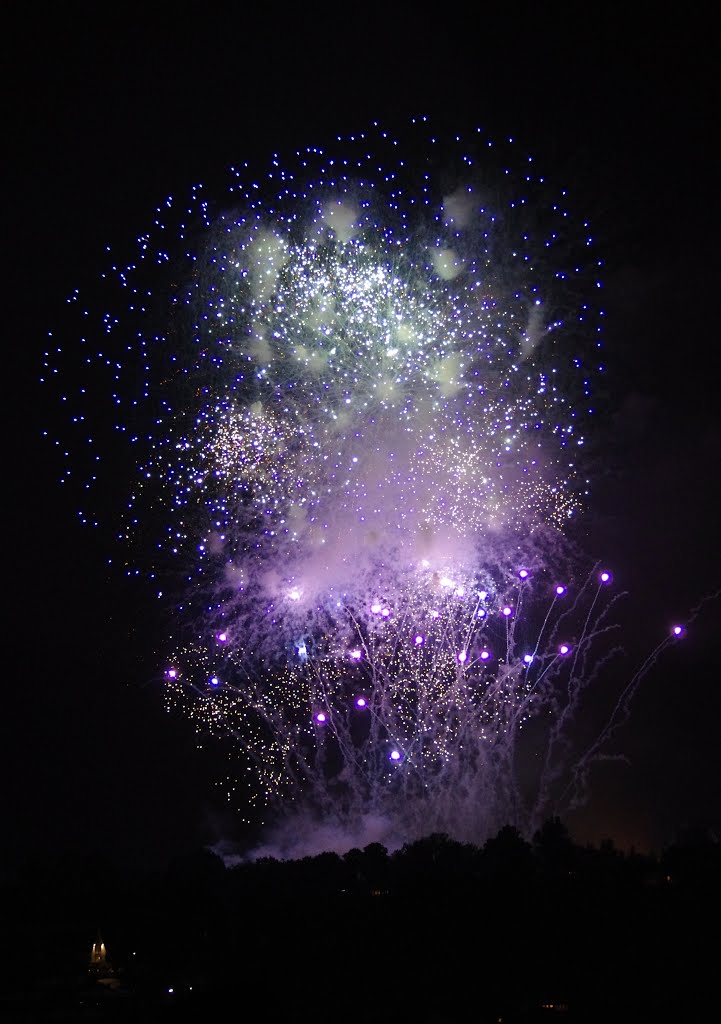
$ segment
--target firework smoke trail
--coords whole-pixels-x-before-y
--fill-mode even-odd
[[[599,265],[588,230],[511,141],[499,148],[484,137],[439,141],[419,119],[402,145],[380,129],[339,141],[333,152],[310,148],[287,164],[274,155],[266,176],[254,179],[247,168],[233,169],[223,202],[214,207],[197,186],[185,208],[169,198],[129,263],[115,263],[105,276],[109,305],[95,318],[72,296],[82,327],[80,344],[48,353],[48,375],[67,383],[60,397],[70,416],[66,481],[79,478],[87,498],[82,521],[100,522],[91,505],[104,463],[134,468],[132,486],[119,538],[137,551],[141,570],[173,596],[167,679],[168,702],[185,708],[200,732],[232,737],[243,760],[241,799],[338,823],[351,834],[373,815],[406,839],[434,828],[475,840],[510,821],[527,831],[551,803],[562,770],[557,762],[605,634],[608,608],[587,580],[573,596],[556,582],[559,571],[574,575],[563,533],[586,493],[580,456],[599,357],[601,311],[594,307]],[[110,424],[97,415],[98,395],[107,395],[117,418]],[[529,755],[544,766],[538,779],[526,779]]]

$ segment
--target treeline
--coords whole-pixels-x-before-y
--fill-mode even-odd
[[[391,854],[378,843],[340,855],[328,853],[293,861],[262,859],[229,868],[207,849],[177,858],[163,870],[150,873],[122,871],[100,857],[31,865],[4,891],[6,946],[3,955],[6,992],[19,993],[83,993],[87,998],[89,951],[100,929],[112,967],[102,991],[104,999],[133,1006],[134,1019],[144,1019],[139,1011],[182,1017],[215,1007],[261,1001],[265,1017],[348,1021],[413,1012],[418,1020],[525,1020],[554,1011],[574,1020],[629,1019],[687,1019],[712,999],[721,872],[721,844],[708,833],[689,834],[658,857],[618,851],[610,841],[595,847],[576,845],[559,819],[552,819],[528,842],[509,826],[478,848],[435,833]]]

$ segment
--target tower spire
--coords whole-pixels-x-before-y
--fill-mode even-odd
[[[106,949],[99,930],[98,929],[97,939],[92,947],[90,959],[90,966],[93,967],[106,966]]]

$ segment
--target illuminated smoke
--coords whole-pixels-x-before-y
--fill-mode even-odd
[[[574,565],[563,533],[584,502],[583,436],[591,421],[593,378],[600,372],[600,310],[594,306],[600,268],[588,226],[514,142],[494,146],[482,133],[441,141],[421,119],[398,142],[378,127],[326,149],[309,148],[284,161],[274,155],[264,176],[236,168],[219,203],[193,187],[188,204],[168,199],[130,260],[115,262],[104,276],[109,305],[97,314],[72,295],[82,340],[48,352],[48,370],[69,413],[65,480],[82,482],[82,520],[103,523],[98,509],[132,480],[120,531],[130,572],[149,575],[168,603],[167,701],[186,710],[199,732],[232,738],[239,758],[237,793],[255,817],[305,814],[352,833],[371,819],[406,837],[433,827],[474,839],[509,821],[527,829],[558,795],[561,731],[571,727],[606,631],[609,602],[596,603],[603,582]],[[97,414],[101,398],[109,397],[114,420]],[[574,584],[557,584],[562,570]]]

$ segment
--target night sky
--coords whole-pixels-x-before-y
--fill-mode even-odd
[[[5,475],[10,571],[6,594],[3,807],[4,855],[10,864],[25,856],[100,850],[146,863],[238,832],[214,780],[223,763],[215,750],[196,750],[189,724],[166,715],[152,647],[155,609],[139,591],[105,572],[107,553],[94,535],[75,526],[73,506],[56,484],[56,465],[43,438],[45,394],[38,384],[47,332],[56,326],[67,293],[92,281],[106,245],[128,243],[147,226],[157,203],[197,181],[212,181],[228,164],[362,130],[373,118],[392,124],[423,112],[463,132],[482,124],[493,135],[513,134],[588,211],[604,258],[607,366],[591,450],[593,492],[585,524],[587,550],[609,561],[618,587],[630,591],[623,615],[625,642],[636,661],[655,645],[672,622],[721,586],[719,543],[718,159],[714,146],[718,123],[710,23],[627,20],[598,9],[593,15],[470,15],[439,8],[429,21],[358,13],[344,20],[308,15],[243,18],[191,4],[192,16],[149,17],[133,5],[107,9],[81,5],[6,23],[5,135],[11,172],[6,204],[5,287],[9,473]],[[599,771],[590,807],[568,823],[579,840],[596,842],[608,835],[625,848],[659,849],[687,826],[721,827],[719,740],[721,603],[716,599],[646,680],[616,747],[630,759]]]

